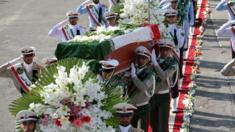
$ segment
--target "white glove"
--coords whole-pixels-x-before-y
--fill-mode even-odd
[[[131,63],[131,77],[133,78],[137,76],[136,73],[136,69],[133,63]]]
[[[8,62],[9,65],[13,65],[15,63],[19,61],[24,57],[21,56],[19,57],[18,57]]]
[[[154,66],[155,66],[159,63],[157,63],[157,58],[156,53],[154,48],[152,51],[151,58],[151,60]]]
[[[93,1],[89,0],[84,1],[81,5],[86,6],[93,3]]]

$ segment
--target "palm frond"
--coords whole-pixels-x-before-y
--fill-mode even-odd
[[[43,103],[43,101],[39,94],[43,87],[55,82],[54,75],[56,75],[58,73],[57,68],[58,65],[64,66],[68,72],[73,66],[77,65],[80,66],[81,66],[84,61],[85,60],[82,60],[74,58],[68,58],[66,59],[58,61],[56,64],[53,64],[44,69],[40,75],[36,83],[34,85],[36,86],[31,90],[30,94],[27,94],[13,101],[9,106],[9,110],[11,114],[15,116],[18,112],[22,110],[29,109],[29,105],[32,103]]]

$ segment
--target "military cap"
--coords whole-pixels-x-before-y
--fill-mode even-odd
[[[27,110],[23,110],[19,112],[18,112],[16,116],[16,121],[19,123],[21,123],[29,121],[37,121],[38,118],[37,117],[35,113],[31,111]]]
[[[102,65],[102,69],[112,69],[116,68],[119,64],[118,60],[114,59],[111,59],[107,60],[101,60],[100,63]]]
[[[177,16],[177,11],[174,9],[170,8],[169,10],[168,8],[165,14],[166,17],[171,16]]]
[[[36,48],[34,47],[26,47],[21,49],[21,54],[24,55],[28,55],[35,54]]]
[[[68,11],[66,14],[67,17],[71,19],[72,18],[78,18],[79,14],[77,12],[70,10],[72,11]]]
[[[141,55],[149,58],[150,56],[151,58],[151,53],[150,52],[147,48],[143,46],[140,46],[136,48],[135,52],[137,55]]]
[[[117,13],[111,12],[107,12],[106,14],[105,12],[105,17],[107,20],[112,18],[116,18],[117,17]]]
[[[113,107],[116,111],[116,113],[123,114],[135,113],[134,112],[134,110],[137,110],[137,108],[131,104],[123,103],[119,103],[113,106]]]

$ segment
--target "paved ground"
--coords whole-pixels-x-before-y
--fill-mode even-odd
[[[235,82],[234,78],[229,78],[222,76],[219,72],[222,68],[231,58],[230,47],[227,38],[219,38],[220,42],[224,46],[220,49],[217,39],[215,35],[215,29],[218,29],[220,25],[227,21],[227,16],[226,12],[218,12],[214,10],[215,7],[219,0],[210,0],[210,4],[212,12],[211,19],[209,19],[207,23],[208,25],[207,29],[205,33],[203,49],[203,56],[201,64],[201,74],[197,78],[197,84],[199,87],[196,93],[196,110],[193,116],[191,127],[191,132],[235,132],[235,95],[234,82]]]
[[[37,60],[40,60],[44,57],[53,56],[54,51],[56,46],[56,40],[47,36],[49,29],[55,24],[61,21],[66,18],[65,16],[66,12],[77,7],[83,0],[23,0],[25,1],[17,0],[0,0],[0,60],[0,64],[2,64],[9,60],[19,56],[19,49],[25,46],[35,46],[37,49]],[[8,104],[19,96],[12,82],[8,79],[0,78],[0,112],[1,116],[0,121],[0,132],[8,132],[13,130],[14,126],[14,117],[9,114],[8,109]],[[83,16],[79,19],[82,25],[86,26],[87,16]]]

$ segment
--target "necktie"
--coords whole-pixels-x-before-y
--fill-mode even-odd
[[[76,35],[80,35],[80,31],[81,30],[77,29]]]
[[[99,7],[99,13],[98,20],[100,24],[102,20],[102,9],[103,8]]]

